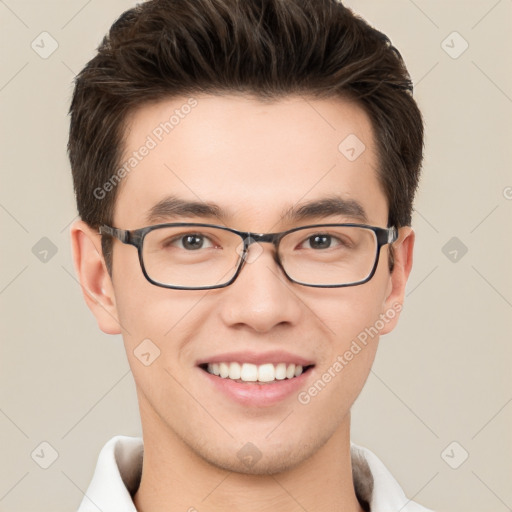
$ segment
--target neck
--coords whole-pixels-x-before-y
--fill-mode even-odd
[[[350,419],[349,414],[337,430],[315,454],[292,468],[275,474],[250,474],[228,471],[213,465],[204,459],[158,419],[147,414],[141,408],[144,444],[144,454],[142,475],[140,485],[134,497],[134,504],[139,512],[222,512],[229,509],[239,512],[260,512],[268,510],[274,512],[325,512],[335,510],[347,512],[363,512],[354,492],[350,451]]]

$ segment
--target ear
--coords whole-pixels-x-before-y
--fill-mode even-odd
[[[402,309],[405,293],[406,284],[412,268],[415,233],[411,227],[407,226],[399,229],[399,236],[396,242],[393,243],[394,259],[394,266],[389,278],[388,294],[384,303],[382,313],[388,320],[385,325],[380,334],[386,334],[394,329],[398,321],[399,315]]]
[[[87,305],[94,315],[101,330],[107,334],[120,334],[121,330],[116,307],[114,290],[111,279],[104,262],[101,247],[101,235],[81,219],[73,223],[70,230],[74,265],[82,290]]]

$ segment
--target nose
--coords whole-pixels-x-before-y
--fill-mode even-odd
[[[267,333],[278,326],[293,325],[297,324],[302,314],[302,303],[294,289],[294,285],[287,279],[275,258],[275,248],[270,244],[253,243],[249,247],[246,260],[235,282],[225,289],[222,299],[221,312],[222,319],[226,325],[240,327],[244,326],[258,333]]]

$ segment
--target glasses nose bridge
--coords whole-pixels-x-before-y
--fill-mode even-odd
[[[277,251],[280,238],[283,236],[278,233],[272,233],[268,234],[247,232],[243,234],[244,249],[247,250],[252,244],[257,243],[270,243],[274,245]]]
[[[269,234],[245,232],[243,233],[239,233],[243,239],[243,253],[239,255],[241,256],[239,271],[240,272],[247,262],[252,262],[254,261],[249,254],[249,250],[250,246],[256,243],[269,243],[274,245],[275,249],[272,256],[278,267],[284,272],[278,251],[279,247],[279,242],[282,237],[282,233],[271,233]],[[261,253],[257,251],[255,254],[256,259]]]

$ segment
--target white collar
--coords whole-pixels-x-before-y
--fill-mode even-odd
[[[132,500],[132,496],[137,489],[141,478],[143,453],[143,440],[139,437],[115,436],[101,450],[95,472],[89,487],[77,512],[137,512]],[[397,482],[384,465],[370,450],[351,443],[351,453],[355,488],[359,498],[370,503],[370,512],[430,512],[429,510],[408,499]]]

